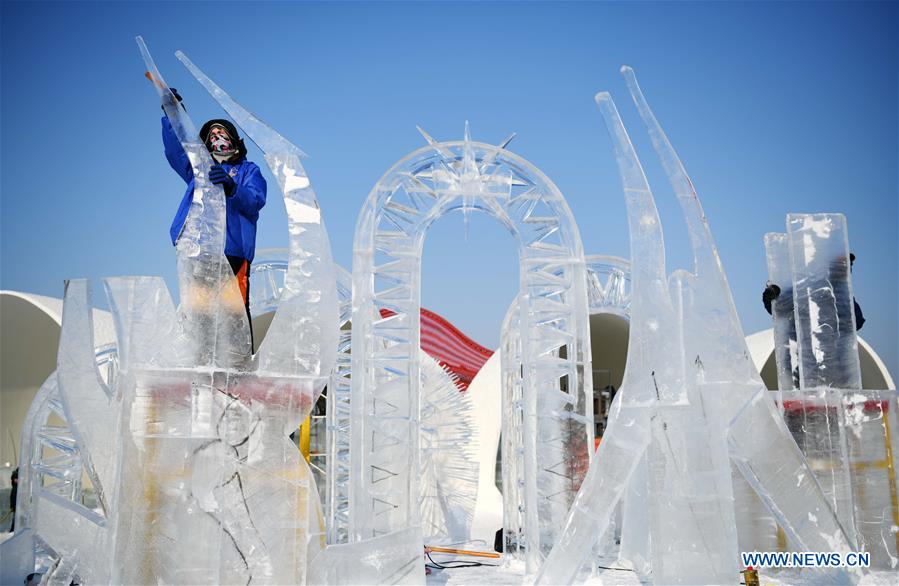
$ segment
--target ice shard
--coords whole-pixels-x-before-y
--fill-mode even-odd
[[[664,277],[664,246],[651,191],[609,94],[598,94],[597,100],[614,144],[625,191],[631,235],[633,298],[631,306],[631,335],[625,382],[632,383],[639,373],[641,384],[624,384],[599,451],[571,511],[562,536],[538,576],[538,583],[570,583],[595,542],[606,530],[611,512],[630,480],[634,466],[645,451],[649,459],[650,521],[653,579],[656,583],[737,582],[739,575],[730,461],[735,463],[784,528],[791,540],[806,551],[850,551],[853,547],[752,365],[717,251],[693,185],[641,93],[631,69],[621,69],[683,211],[694,256],[693,272],[675,271],[669,283]],[[836,568],[830,576],[849,582],[851,574]],[[658,293],[654,298],[645,296],[654,287]]]
[[[583,253],[577,228],[562,195],[535,167],[504,149],[471,141],[467,133],[464,141],[444,143],[434,142],[399,161],[376,185],[360,214],[354,243],[353,392],[351,539],[359,540],[410,527],[420,527],[419,495],[419,446],[421,365],[419,360],[420,258],[426,230],[435,219],[454,209],[486,212],[499,220],[519,240],[522,305],[520,309],[523,347],[525,413],[527,481],[536,485],[538,519],[528,527],[530,567],[535,569],[550,547],[583,476],[592,441],[592,398],[588,373],[589,349]]]

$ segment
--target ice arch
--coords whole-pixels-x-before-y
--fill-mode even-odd
[[[430,144],[399,160],[376,184],[359,215],[354,244],[353,289],[352,476],[350,534],[354,541],[420,525],[418,501],[420,466],[419,458],[420,314],[421,251],[430,223],[450,211],[483,211],[500,221],[519,242],[521,356],[524,374],[522,435],[525,458],[525,524],[537,528],[543,542],[529,545],[548,552],[582,480],[593,440],[590,365],[586,280],[582,244],[574,218],[558,188],[533,165],[503,148],[471,141],[466,127],[464,141],[439,143],[424,134]],[[382,309],[392,314],[382,318]]]

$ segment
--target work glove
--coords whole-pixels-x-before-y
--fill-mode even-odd
[[[171,87],[167,89],[170,91],[163,91],[162,98],[162,103],[161,107],[165,112],[165,105],[175,106],[176,104],[180,104],[182,108],[186,111],[186,108],[183,104],[183,99],[178,92],[176,88]]]
[[[216,164],[211,166],[210,171],[208,176],[210,181],[214,184],[221,185],[227,197],[233,196],[236,189],[236,184],[232,177],[228,173],[221,165]]]
[[[764,290],[762,296],[763,304],[767,312],[770,314],[772,310],[771,305],[774,299],[775,299],[780,295],[781,289],[775,284],[768,284]]]

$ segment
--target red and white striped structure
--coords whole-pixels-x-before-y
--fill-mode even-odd
[[[460,390],[466,390],[475,376],[494,352],[478,344],[441,316],[429,310],[422,308],[420,326],[420,347],[453,375]],[[380,312],[382,317],[388,317],[394,313],[383,308]]]

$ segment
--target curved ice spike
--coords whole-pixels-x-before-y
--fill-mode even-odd
[[[712,254],[717,259],[717,254],[706,219],[703,212],[694,187],[680,160],[645,99],[638,83],[633,69],[628,66],[622,66],[621,71],[635,104],[651,138],[654,147],[659,156],[665,171],[677,197],[683,207],[695,206],[690,215],[686,216],[694,253],[694,272],[707,268],[703,262]]]
[[[762,382],[751,360],[724,270],[710,228],[694,186],[677,154],[644,97],[632,68],[624,65],[621,69],[632,97],[681,207],[690,237],[694,260],[693,273],[702,281],[703,303],[708,303],[707,310],[715,315],[718,328],[713,328],[719,356],[731,358],[720,360],[702,360],[707,366],[715,364],[730,365],[733,356],[740,356],[741,375]],[[728,380],[732,373],[716,373],[714,366],[703,371],[704,380]]]
[[[87,280],[79,279],[66,282],[62,323],[57,361],[57,381],[68,424],[79,446],[85,469],[93,484],[101,507],[106,515],[111,515],[111,498],[115,476],[115,466],[118,442],[116,432],[119,415],[119,409],[112,392],[102,380],[96,365],[90,290]]]
[[[668,360],[652,353],[646,341],[663,337],[673,342],[676,338],[675,317],[668,282],[663,231],[657,208],[645,174],[613,100],[607,92],[599,92],[595,98],[612,141],[626,200],[630,238],[632,295],[630,316],[629,351],[622,385],[630,390],[621,399],[627,404],[653,404],[657,402],[686,402],[682,372]]]
[[[644,456],[650,437],[650,409],[662,402],[683,402],[685,398],[683,379],[673,361],[662,359],[649,341],[662,337],[670,343],[677,343],[673,334],[674,318],[665,265],[665,249],[660,219],[648,182],[611,96],[605,91],[594,96],[613,144],[627,205],[630,237],[632,292],[628,357],[622,385],[613,405],[608,427],[594,461],[602,465],[592,465],[568,515],[562,537],[556,544],[537,576],[537,584],[568,584],[573,582],[579,569],[592,551],[593,545],[608,530],[612,512],[629,484],[634,470]]]
[[[182,51],[178,50],[175,55],[197,80],[234,120],[235,122],[259,148],[265,152],[289,152],[303,158],[308,158],[308,155],[238,103],[199,68]]]
[[[320,377],[315,393],[317,397],[336,360],[338,327],[338,308],[335,276],[328,236],[314,190],[300,161],[302,151],[235,101],[179,51],[175,54],[234,121],[261,150],[283,193],[288,219],[290,240],[288,264],[279,306],[265,339],[258,353],[258,371],[288,375]]]
[[[212,160],[205,146],[200,142],[195,127],[184,109],[176,106],[169,89],[157,68],[142,38],[138,36],[136,40],[145,63],[149,77],[162,102],[166,115],[190,162],[194,178],[194,189],[191,205],[176,245],[182,318],[185,331],[191,340],[193,348],[192,362],[196,365],[232,367],[243,364],[251,352],[249,325],[237,285],[224,254],[226,226],[226,213],[223,189],[209,181],[208,176]]]

